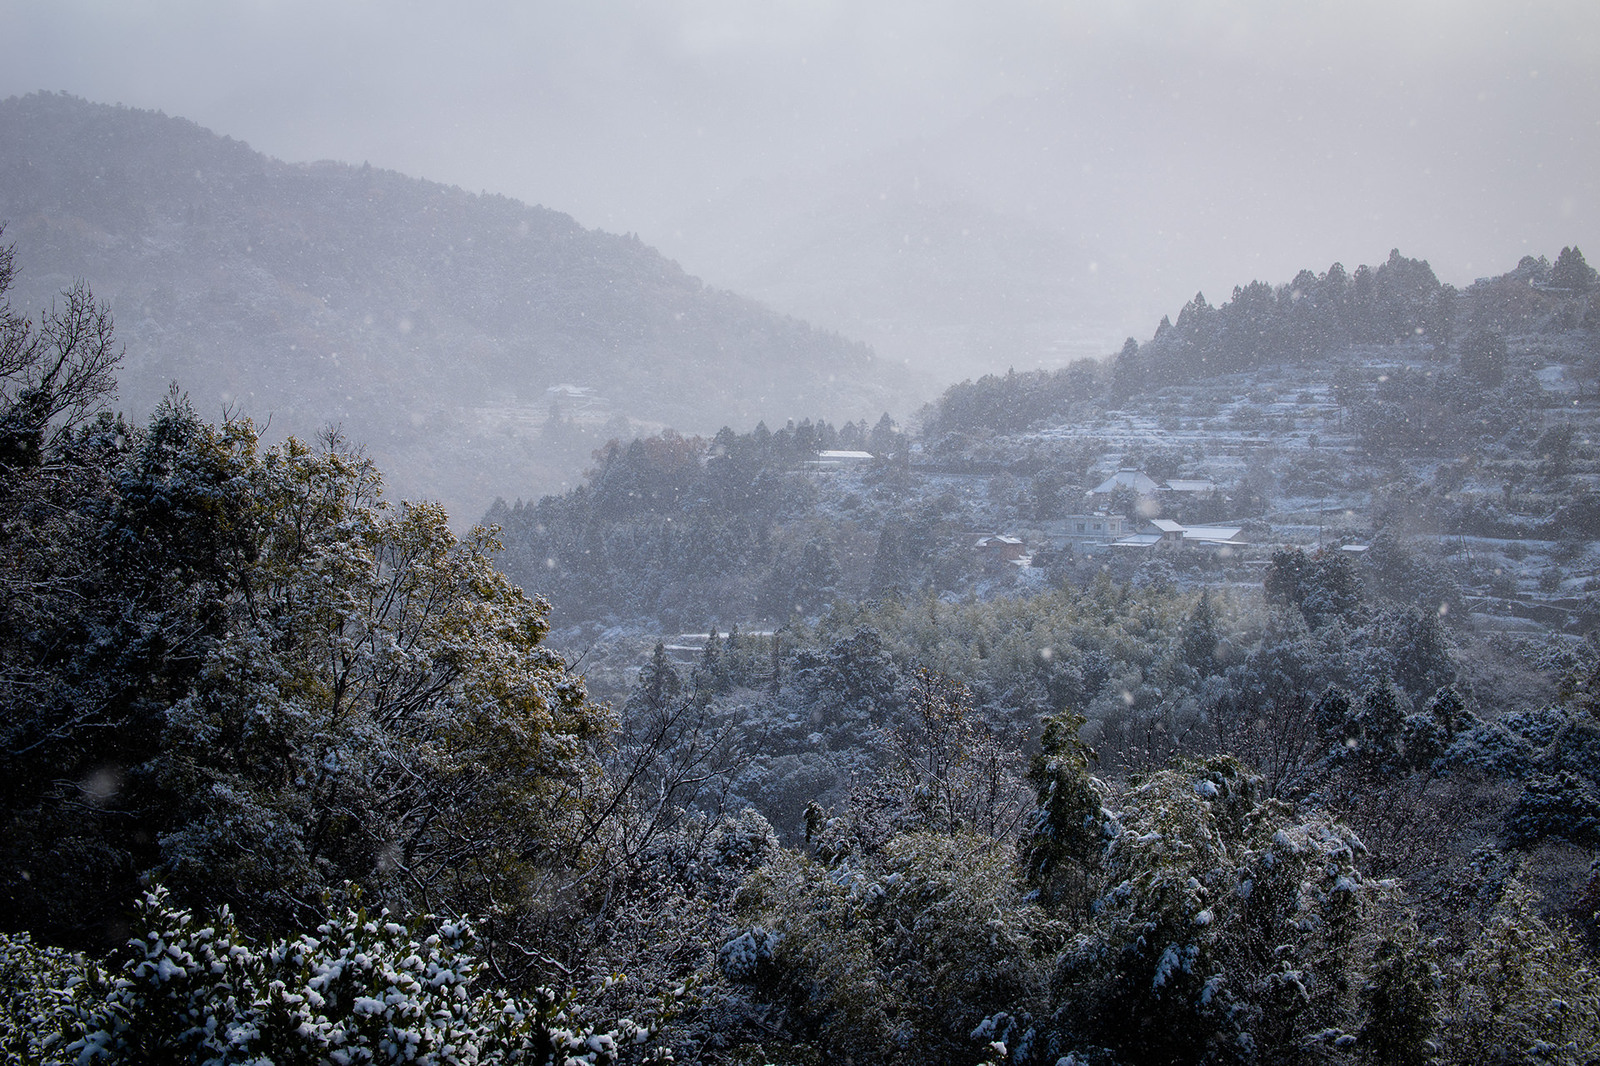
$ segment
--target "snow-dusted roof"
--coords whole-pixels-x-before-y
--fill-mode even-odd
[[[1137,534],[1114,541],[1111,547],[1142,548],[1148,548],[1160,543],[1162,535],[1156,534]]]
[[[876,457],[870,452],[855,450],[824,450],[818,453],[820,459],[827,460],[838,460],[869,461]]]
[[[1212,543],[1240,543],[1237,539],[1242,531],[1242,527],[1190,527],[1183,530],[1184,540]]]
[[[1001,545],[1022,545],[1022,541],[1018,538],[1006,535],[994,535],[980,538],[975,546],[979,548]]]
[[[1180,534],[1183,541],[1193,543],[1240,544],[1239,536],[1243,527],[1202,526],[1186,527],[1175,521],[1167,519],[1152,519],[1145,528],[1147,530],[1138,536],[1152,538],[1156,541],[1173,534]]]
[[[1215,483],[1208,480],[1195,480],[1173,479],[1166,482],[1167,489],[1175,492],[1198,493],[1213,491],[1216,487]]]

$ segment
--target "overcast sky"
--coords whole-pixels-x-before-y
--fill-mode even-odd
[[[692,261],[699,244],[682,234],[683,220],[751,179],[846,172],[863,159],[922,150],[941,180],[992,207],[1095,233],[1086,241],[1172,262],[1146,265],[1149,307],[1169,311],[1200,286],[1216,299],[1252,276],[1282,282],[1300,267],[1379,260],[1391,245],[1431,261],[1443,280],[1459,283],[1576,241],[1600,262],[1600,2],[1479,3],[1462,0],[1081,3],[1038,0],[630,0],[398,2],[394,0],[0,0],[0,97],[44,88],[181,115],[282,159],[362,162],[565,210],[587,225],[636,233],[715,278],[719,264]]]

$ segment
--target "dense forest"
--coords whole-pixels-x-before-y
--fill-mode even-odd
[[[1049,435],[1058,405],[1003,427],[961,397],[1073,386],[1050,404],[1127,405],[1128,359],[1154,419],[1168,379],[1205,384],[1196,357],[1251,369],[1222,336],[1253,298],[1192,314],[1108,366],[958,385],[914,434],[892,424],[806,422],[700,439],[668,434],[604,447],[580,490],[494,510],[490,526],[457,538],[438,505],[389,502],[376,466],[338,434],[269,446],[246,417],[207,421],[176,391],[142,424],[108,413],[120,355],[106,308],[80,287],[42,316],[0,311],[0,681],[6,756],[0,829],[0,1044],[19,1061],[924,1063],[1014,1064],[1591,1062],[1600,1044],[1599,883],[1590,866],[1600,842],[1600,645],[1562,626],[1483,633],[1477,589],[1416,535],[1480,499],[1458,457],[1426,467],[1441,504],[1399,507],[1392,477],[1328,487],[1365,500],[1362,545],[1275,542],[1286,486],[1258,472],[1171,509],[1249,518],[1263,534],[1249,553],[1102,558],[1063,549],[1026,567],[973,552],[975,525],[1047,521],[1078,506],[1105,461],[1187,472],[1193,451]],[[1379,340],[1363,303],[1349,345],[1397,344],[1430,389],[1462,376],[1478,382],[1476,409],[1553,403],[1531,388],[1530,329],[1549,330],[1542,352],[1582,353],[1593,281],[1572,249],[1542,275],[1443,297],[1427,266],[1396,259],[1359,277],[1408,308]],[[1536,520],[1574,546],[1565,566],[1589,566],[1584,478],[1595,453],[1582,423],[1527,423],[1463,430],[1521,479],[1494,499],[1513,525],[1530,499],[1562,502]],[[1397,376],[1327,350],[1349,389],[1318,424],[1349,418],[1339,454],[1383,470],[1437,445],[1375,436],[1355,409],[1380,400]],[[649,644],[609,703],[597,702],[555,636],[565,642],[622,630]],[[1500,286],[1519,285],[1541,318],[1458,325]],[[690,623],[710,629],[688,657],[666,639]],[[1275,330],[1307,301],[1272,292]],[[0,295],[15,270],[11,249],[0,252]],[[1316,474],[1297,453],[1282,479]]]

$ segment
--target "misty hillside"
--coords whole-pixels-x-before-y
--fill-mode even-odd
[[[860,338],[887,360],[908,360],[948,380],[1007,366],[1058,365],[1069,358],[1103,355],[1138,316],[1126,289],[1145,285],[1124,255],[1113,262],[1094,226],[1079,219],[1066,226],[1023,210],[993,206],[935,160],[925,146],[914,145],[822,173],[749,183],[708,202],[682,220],[669,246],[689,261],[718,264],[717,280],[783,310]]]
[[[744,182],[687,215],[663,246],[686,261],[716,265],[715,281],[867,342],[884,358],[920,360],[950,378],[1060,365],[1073,357],[1101,355],[1134,324],[1155,319],[1199,288],[1210,291],[1249,272],[1288,277],[1303,254],[1326,261],[1379,245],[1426,243],[1444,275],[1459,284],[1500,263],[1500,256],[1460,254],[1482,228],[1456,223],[1420,238],[1432,222],[1478,216],[1480,186],[1458,186],[1428,159],[1428,146],[1451,139],[1452,173],[1488,172],[1516,156],[1435,112],[1450,96],[1435,89],[1406,126],[1383,101],[1357,107],[1350,96],[1317,121],[1307,120],[1305,95],[1291,92],[1269,102],[1247,93],[1228,103],[1152,79],[1109,92],[1112,82],[1004,95],[958,122],[916,134],[833,167]],[[1328,147],[1356,127],[1374,142],[1367,152],[1335,157]],[[1546,105],[1512,111],[1532,130],[1563,109]],[[1396,198],[1375,227],[1368,193],[1379,187]],[[1569,193],[1544,188],[1512,197],[1515,203],[1558,202]],[[1568,181],[1531,167],[1523,181]]]
[[[634,237],[586,230],[563,213],[361,166],[282,163],[179,118],[38,93],[0,102],[0,219],[23,267],[15,290],[21,306],[42,305],[78,277],[111,304],[127,354],[121,385],[123,407],[146,412],[175,380],[204,412],[233,408],[270,422],[272,434],[312,435],[331,421],[368,446],[389,473],[392,493],[442,498],[456,514],[475,514],[506,484],[560,487],[608,435],[669,426],[688,432],[789,416],[874,417],[891,404],[892,377],[867,349],[702,283]]]

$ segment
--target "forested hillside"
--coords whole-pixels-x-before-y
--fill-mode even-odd
[[[1426,262],[1392,253],[1379,267],[1359,266],[1352,274],[1337,262],[1321,274],[1303,269],[1292,281],[1274,286],[1257,280],[1235,289],[1230,300],[1215,308],[1199,293],[1180,311],[1176,325],[1165,318],[1145,345],[1131,337],[1112,361],[1110,381],[1099,380],[1094,362],[1083,361],[1061,371],[987,377],[952,387],[934,407],[925,427],[929,434],[969,430],[1009,431],[1077,412],[1077,402],[1104,407],[1153,398],[1165,387],[1196,383],[1234,373],[1296,365],[1339,364],[1338,355],[1353,351],[1369,362],[1391,352],[1403,358],[1409,349],[1419,351],[1435,370],[1460,369],[1471,385],[1500,385],[1504,378],[1507,336],[1524,337],[1524,349],[1543,348],[1561,337],[1590,337],[1600,325],[1600,310],[1593,298],[1595,273],[1577,249],[1565,248],[1554,263],[1529,256],[1506,275],[1481,280],[1462,292],[1439,282]],[[1580,369],[1590,369],[1594,355],[1583,339],[1569,356]],[[1478,354],[1486,342],[1492,352],[1486,359]],[[1502,344],[1497,361],[1493,355],[1496,336]]]
[[[0,311],[0,692],[5,726],[0,853],[0,1048],[17,1061],[933,1063],[1009,1064],[1590,1062],[1600,1044],[1596,851],[1600,788],[1595,700],[1600,648],[1564,622],[1508,631],[1419,530],[1431,518],[1367,484],[1364,553],[1304,538],[1274,481],[1218,487],[1200,500],[1108,494],[1129,516],[1252,507],[1254,541],[1201,549],[978,553],[973,523],[1045,522],[1076,506],[1096,465],[1137,458],[1172,483],[1212,453],[1167,455],[1121,436],[1091,441],[1040,421],[1009,435],[970,421],[933,439],[878,424],[807,422],[704,440],[665,434],[603,449],[584,487],[534,504],[496,506],[508,549],[487,528],[458,539],[439,506],[389,503],[377,468],[340,436],[268,446],[242,413],[211,423],[175,392],[143,422],[109,414],[119,351],[109,313],[81,286],[37,317],[8,301]],[[1504,498],[1571,496],[1595,457],[1580,416],[1561,456],[1526,457],[1551,426],[1480,427],[1526,475]],[[1532,404],[1526,411],[1587,409],[1542,387],[1525,332],[1505,336],[1500,382],[1477,375],[1477,347],[1394,351]],[[646,642],[610,705],[593,701],[566,642]],[[1361,478],[1396,462],[1356,425],[1319,442]],[[1591,565],[1580,517],[1556,515],[1560,545],[1518,536],[1524,560],[1573,545],[1562,566]],[[697,616],[713,624],[690,654],[645,634]],[[1296,400],[1299,422],[1337,428],[1341,405]],[[1538,349],[1567,355],[1587,343],[1583,318]],[[1153,413],[1130,405],[1094,424],[1126,434]],[[514,583],[573,603],[558,642],[549,605]],[[1366,365],[1350,405],[1394,380]],[[14,276],[10,249],[0,252],[0,296]]]
[[[1237,526],[1258,550],[1273,545],[1440,539],[1446,572],[1410,575],[1420,598],[1451,588],[1501,600],[1557,598],[1580,630],[1600,616],[1595,603],[1581,602],[1600,566],[1590,553],[1600,481],[1600,351],[1594,271],[1569,247],[1552,264],[1529,257],[1512,272],[1458,292],[1438,282],[1426,263],[1393,253],[1382,266],[1302,274],[1278,288],[1255,282],[1215,309],[1198,297],[1143,345],[1131,339],[1112,360],[958,383],[921,413],[916,430],[810,421],[709,438],[648,438],[597,450],[588,483],[561,496],[499,504],[488,513],[509,545],[503,565],[524,586],[550,592],[559,623],[701,630],[709,624],[769,628],[814,615],[835,598],[855,600],[888,592],[989,595],[1070,577],[1081,582],[1105,566],[1126,579],[1146,564],[1184,571],[1204,585],[1257,579],[1246,558],[1118,552],[1093,558],[1064,549],[1058,523],[1084,510],[1121,511],[1133,525],[1154,518]],[[1088,494],[1119,467],[1190,483],[1194,492]],[[981,536],[1012,533],[1031,551],[1030,567],[996,566],[974,547]],[[871,450],[873,461],[817,459],[833,448]]]
[[[1555,950],[1565,965],[1592,958],[1600,769],[1589,756],[1600,585],[1596,278],[1576,247],[1457,292],[1438,283],[1426,263],[1392,254],[1384,264],[1241,288],[1220,308],[1197,298],[1143,346],[1131,340],[1111,362],[961,383],[923,413],[918,433],[808,422],[703,440],[646,440],[600,452],[588,485],[563,497],[495,508],[513,575],[556,596],[566,641],[633,722],[681,707],[727,742],[725,803],[753,805],[819,866],[779,866],[751,881],[760,921],[738,944],[736,973],[782,1008],[785,1053],[853,1047],[840,1014],[857,1009],[886,1035],[868,1059],[893,1060],[897,1031],[924,1056],[961,1061],[951,1027],[1001,1039],[991,1061],[1045,1061],[1069,1048],[1081,1062],[1427,1060],[1523,1052],[1487,1049],[1524,1022],[1482,1019],[1480,991],[1445,991],[1532,915],[1581,938]],[[898,885],[918,886],[917,929],[949,936],[940,919],[994,906],[1004,880],[966,848],[1015,841],[1027,894],[988,925],[1001,958],[1044,952],[1050,990],[1025,1013],[1027,968],[995,971],[1005,1005],[965,985],[927,1014],[906,1006],[960,982],[911,940],[883,941],[879,923],[910,922]],[[1273,940],[1276,919],[1250,904],[1263,881],[1227,855],[1286,869],[1247,835],[1270,827],[1273,841],[1332,880],[1296,882],[1303,932],[1378,928],[1358,1000],[1370,1014],[1359,1033],[1321,1013],[1355,977],[1287,960],[1333,959],[1326,946],[1281,943],[1252,960],[1252,936]],[[1147,540],[1060,543],[1069,516],[1235,527],[1224,550],[1159,551]],[[1536,1054],[1582,1062],[1595,1040],[1571,1030]],[[1543,968],[1556,957],[1531,946],[1493,954]],[[1147,494],[1106,475],[1132,470],[1158,489]],[[870,448],[872,461],[824,457],[831,447]],[[1052,917],[1070,950],[1040,946]],[[665,638],[640,665],[641,642],[652,630]],[[1347,894],[1350,912],[1312,914]],[[1290,982],[1291,1000],[1253,1000]],[[1362,884],[1400,893],[1379,905]]]
[[[672,426],[684,432],[709,432],[728,419],[745,425],[807,409],[838,418],[877,417],[900,381],[864,348],[701,283],[633,237],[586,230],[562,213],[362,166],[281,163],[181,119],[45,93],[0,102],[0,224],[30,251],[16,291],[40,307],[71,282],[83,278],[114,308],[129,354],[119,381],[127,407],[147,414],[177,380],[205,414],[248,409],[277,433],[311,434],[336,423],[385,464],[403,494],[439,499],[476,514],[510,483],[559,488],[609,436]]]

